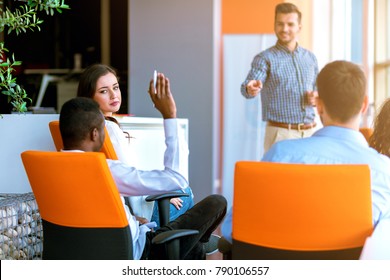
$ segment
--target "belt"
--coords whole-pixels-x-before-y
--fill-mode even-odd
[[[316,123],[315,122],[308,124],[303,123],[297,124],[292,124],[282,123],[270,121],[268,121],[268,124],[271,126],[283,128],[296,130],[300,131],[301,130],[307,130],[315,127],[316,125]]]

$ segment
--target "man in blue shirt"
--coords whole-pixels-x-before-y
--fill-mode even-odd
[[[379,153],[368,145],[364,137],[359,131],[361,116],[366,112],[368,105],[368,97],[365,93],[366,89],[366,80],[363,72],[358,65],[346,61],[335,61],[326,65],[319,74],[317,80],[318,95],[317,102],[317,109],[324,127],[316,132],[310,138],[285,140],[275,143],[263,157],[262,161],[273,162],[317,164],[368,164],[370,168],[373,223],[375,227],[381,219],[390,218],[390,158]],[[222,226],[222,233],[225,238],[231,241],[232,225],[232,208],[227,215]]]
[[[314,101],[317,94],[315,90],[315,82],[318,71],[317,60],[313,53],[298,45],[297,37],[301,29],[301,13],[297,7],[290,3],[281,3],[275,7],[275,23],[274,27],[275,33],[278,39],[276,45],[256,55],[252,62],[252,66],[245,80],[241,86],[241,92],[244,97],[249,98],[253,98],[261,92],[262,114],[262,119],[267,122],[264,145],[264,153],[268,150],[273,143],[285,139],[306,137],[311,135],[315,130],[316,123],[314,122],[315,116],[314,105]]]

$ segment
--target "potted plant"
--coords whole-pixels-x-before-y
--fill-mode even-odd
[[[69,6],[64,3],[64,0],[18,0],[21,2],[26,2],[26,3],[12,11],[3,7],[3,1],[0,1],[0,34],[7,30],[8,34],[15,31],[18,36],[21,33],[25,33],[29,30],[40,30],[40,25],[44,22],[37,17],[38,12],[45,12],[49,15],[54,15],[55,11],[61,13],[63,9],[69,9]],[[18,85],[15,77],[13,77],[14,67],[21,65],[20,61],[15,60],[13,53],[9,58],[5,53],[10,53],[2,40],[0,43],[0,82],[1,94],[7,95],[7,100],[12,106],[12,110],[18,112],[27,112],[27,103],[30,99],[22,86]]]
[[[4,41],[4,32],[10,33],[15,31],[18,36],[24,36],[27,31],[40,31],[40,26],[43,22],[37,15],[41,13],[46,13],[52,16],[56,13],[61,13],[63,9],[70,9],[62,0],[19,0],[20,4],[16,9],[11,10],[3,5],[3,1],[0,2],[0,96],[7,97],[1,99],[10,104],[13,112],[17,112],[22,114],[0,114],[0,193],[23,193],[31,191],[20,157],[20,153],[25,150],[33,149],[42,150],[49,150],[54,148],[48,127],[48,121],[59,118],[57,114],[52,115],[24,114],[27,110],[30,99],[23,86],[19,85],[16,79],[13,75],[16,67],[22,63],[15,58],[12,50],[8,50]]]

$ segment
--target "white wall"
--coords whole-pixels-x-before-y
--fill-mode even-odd
[[[56,114],[8,114],[0,118],[0,146],[1,150],[0,161],[0,193],[22,193],[31,192],[31,188],[28,181],[20,155],[24,150],[55,150],[48,124],[51,120],[57,120],[59,116]]]
[[[219,81],[215,70],[220,66],[215,61],[215,48],[220,48],[217,44],[219,33],[216,35],[214,30],[216,15],[220,10],[214,7],[220,0],[199,0],[195,1],[171,0],[160,1],[150,0],[130,0],[129,11],[129,101],[130,113],[140,117],[160,117],[159,113],[154,109],[147,93],[148,85],[154,69],[164,73],[170,78],[172,92],[175,98],[178,109],[178,117],[189,119],[189,146],[190,150],[189,165],[189,180],[197,201],[215,191],[214,185],[218,168],[215,137],[219,136],[215,133],[219,128],[216,112],[219,91],[216,85]]]
[[[260,160],[263,154],[265,123],[261,119],[261,101],[259,96],[252,99],[247,99],[242,96],[240,92],[240,88],[241,84],[245,79],[250,69],[252,60],[256,54],[275,44],[277,38],[273,35],[265,35],[255,34],[253,35],[224,35],[223,39],[224,51],[223,59],[224,63],[223,73],[224,79],[224,101],[223,105],[224,109],[223,124],[224,129],[223,136],[223,171],[222,178],[223,194],[231,204],[232,200],[232,195],[235,163],[240,160]]]
[[[331,7],[329,0],[316,0],[313,4],[313,19],[312,26],[313,34],[312,32],[313,40],[313,47],[312,51],[316,56],[318,61],[319,69],[322,69],[324,65],[328,63],[331,59],[332,54],[331,51],[331,47],[332,39],[330,35],[331,25],[332,24],[330,15]],[[318,32],[319,29],[322,32]]]

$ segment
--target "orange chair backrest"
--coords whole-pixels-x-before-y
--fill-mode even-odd
[[[49,126],[52,137],[57,151],[59,151],[63,149],[63,143],[60,131],[59,125],[59,121],[57,120],[49,122]],[[105,154],[107,159],[119,160],[118,159],[118,158],[112,143],[107,130],[105,126],[105,140],[101,149],[101,151]]]
[[[53,141],[57,151],[61,151],[63,148],[64,147],[61,134],[60,131],[59,125],[59,121],[57,120],[58,121],[53,121],[49,122],[49,127],[52,137]]]
[[[35,151],[24,151],[21,156],[31,187],[36,198],[42,219],[55,224],[63,226],[76,227],[106,227],[121,228],[127,226],[128,223],[122,202],[115,183],[110,171],[105,157],[103,153],[85,152],[57,152]]]
[[[261,162],[248,162],[242,161],[236,163],[234,180],[233,225],[233,239],[255,245],[288,250],[338,250],[342,248],[352,248],[362,246],[373,230],[370,179],[370,173],[368,165],[316,165]]]

